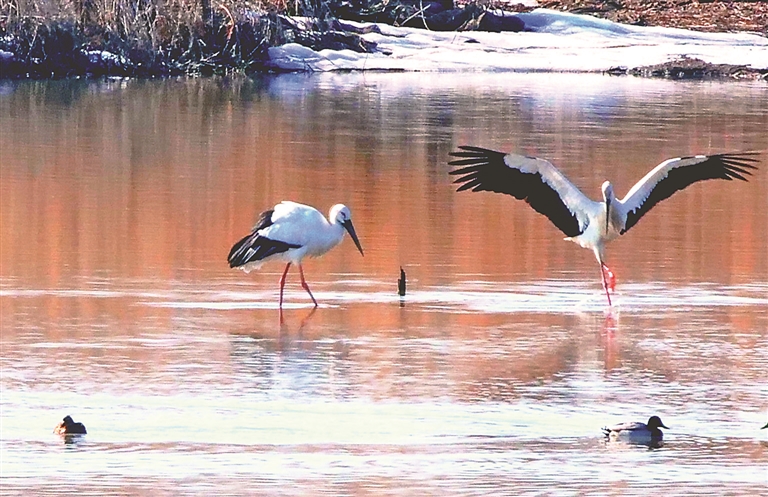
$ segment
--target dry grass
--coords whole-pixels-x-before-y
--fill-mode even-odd
[[[172,43],[179,34],[189,32],[202,34],[206,25],[222,25],[233,29],[238,22],[253,21],[254,15],[285,10],[284,1],[270,2],[239,0],[203,1],[185,0],[0,0],[0,26],[7,28],[22,24],[49,24],[72,25],[87,35],[94,33],[110,34],[143,47],[159,48]]]
[[[224,73],[232,71],[269,70],[266,48],[302,38],[302,43],[325,43],[329,42],[298,27],[277,14],[298,15],[314,19],[311,28],[320,33],[328,32],[331,18],[329,0],[0,0],[0,77],[36,77],[41,78],[108,74],[130,76],[151,76],[186,73]],[[100,51],[108,51],[109,60],[93,60]],[[13,53],[12,60],[3,54]]]
[[[0,0],[0,50],[13,53],[18,72],[32,72],[32,77],[57,77],[99,71],[99,65],[88,61],[85,52],[103,49],[130,61],[130,68],[112,64],[103,72],[124,75],[227,72],[233,69],[245,70],[265,59],[262,53],[267,45],[284,42],[283,24],[277,16],[278,12],[311,14],[319,9],[308,0],[296,0],[291,6],[284,0],[266,1],[256,0]],[[7,65],[3,69],[8,73],[14,73],[14,67]]]

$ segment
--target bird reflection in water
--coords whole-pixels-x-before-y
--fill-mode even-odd
[[[617,449],[617,450],[641,447],[647,447],[648,450],[659,449],[664,447],[664,441],[661,439],[650,439],[643,441],[624,440],[605,438],[603,442],[606,448],[611,449]]]
[[[606,372],[614,369],[620,364],[620,353],[616,337],[618,330],[618,315],[610,309],[605,315],[602,330],[602,338],[604,349],[604,369]]]
[[[317,307],[313,307],[310,311],[301,321],[295,333],[301,333],[305,327],[309,322],[317,310]],[[281,335],[289,332],[288,326],[285,321],[283,310],[281,307],[279,310],[279,324],[280,328],[279,331]]]

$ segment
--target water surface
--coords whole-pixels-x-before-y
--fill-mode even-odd
[[[768,90],[763,83],[686,83],[579,75],[320,75],[247,80],[79,81],[1,83],[0,90],[0,187],[1,475],[4,494],[140,494],[559,495],[758,495],[768,485],[766,433],[768,349],[768,170],[765,165],[747,183],[712,181],[690,187],[654,208],[631,232],[608,247],[608,260],[618,279],[615,310],[607,313],[596,261],[521,201],[488,193],[455,193],[446,163],[457,145],[471,144],[547,157],[594,199],[604,178],[612,180],[620,197],[656,163],[683,154],[768,149]],[[305,263],[306,275],[320,306],[316,311],[291,272],[282,325],[277,311],[279,265],[246,275],[226,267],[228,248],[248,231],[260,212],[285,198],[327,209],[338,201],[349,205],[366,255],[362,258],[349,240],[322,258]],[[645,420],[656,413],[670,426],[662,448],[604,443],[599,428],[624,420]],[[64,443],[51,429],[67,413],[86,424],[89,435]],[[402,300],[395,294],[400,265],[408,274],[408,295]]]

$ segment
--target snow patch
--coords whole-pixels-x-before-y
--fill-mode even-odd
[[[700,59],[710,63],[743,65],[756,69],[768,69],[768,38],[756,34],[742,33],[705,33],[673,28],[631,26],[589,16],[566,13],[547,9],[537,9],[531,12],[517,14],[524,22],[528,31],[518,33],[466,32],[438,32],[378,24],[379,31],[361,35],[365,40],[377,43],[379,51],[371,54],[329,50],[315,51],[297,44],[288,44],[268,49],[271,61],[279,69],[292,71],[378,70],[391,71],[463,71],[602,72],[620,66],[631,68],[659,64],[684,57]],[[343,22],[360,27],[371,26],[367,23]]]

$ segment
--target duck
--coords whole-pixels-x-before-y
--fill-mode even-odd
[[[87,434],[86,428],[82,423],[74,421],[68,414],[66,417],[64,417],[62,422],[57,425],[54,429],[54,433],[60,435]]]
[[[665,426],[659,416],[654,415],[650,417],[647,423],[635,422],[627,422],[608,427],[603,427],[602,430],[605,436],[611,440],[627,440],[633,442],[657,442],[663,440],[663,433],[660,428],[670,429]]]

